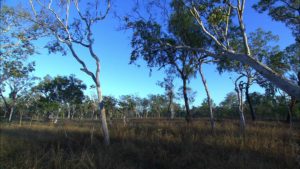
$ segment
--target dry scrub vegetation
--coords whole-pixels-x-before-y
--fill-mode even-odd
[[[102,143],[102,136],[99,122],[85,121],[83,122],[65,121],[55,125],[50,123],[45,124],[41,123],[25,124],[21,127],[16,124],[10,124],[2,123],[0,137],[1,141],[0,158],[0,169],[7,169],[11,168],[20,169],[37,169],[50,168],[61,169],[65,168],[80,169],[88,168],[107,169],[181,169],[189,168],[236,169],[248,168],[253,169],[300,168],[300,128],[297,122],[291,130],[287,124],[275,122],[263,122],[249,123],[246,130],[245,138],[241,137],[237,121],[223,121],[217,123],[215,134],[211,133],[208,120],[194,120],[192,124],[187,125],[184,120],[179,119],[171,121],[167,120],[149,119],[150,120],[133,119],[125,126],[118,120],[113,121],[110,128],[111,136],[111,146],[104,146]]]

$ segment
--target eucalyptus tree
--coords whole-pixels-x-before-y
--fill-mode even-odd
[[[267,32],[259,28],[255,32],[251,32],[249,37],[249,45],[251,49],[252,55],[255,59],[267,65],[274,70],[279,74],[283,75],[288,69],[288,67],[285,56],[284,56],[282,51],[279,50],[279,46],[270,46],[270,42],[278,42],[278,36],[273,35],[271,31]],[[251,115],[253,122],[256,118],[256,114],[253,108],[252,100],[250,94],[250,87],[255,83],[259,84],[262,87],[270,89],[270,85],[276,87],[270,83],[267,83],[266,79],[263,77],[256,71],[248,65],[235,61],[231,61],[227,59],[221,59],[217,64],[217,68],[220,74],[225,71],[234,72],[238,74],[238,78],[240,79],[244,89],[247,102],[250,110]],[[231,44],[234,50],[242,52],[243,48],[241,46],[242,42],[241,38],[232,38]]]
[[[165,95],[155,94],[150,94],[149,96],[148,94],[149,106],[149,110],[150,116],[160,118],[163,114],[168,113],[168,108],[169,102],[166,96]]]
[[[284,23],[287,27],[291,29],[292,33],[295,38],[295,43],[288,46],[285,50],[285,54],[288,58],[288,62],[290,66],[291,70],[289,71],[290,77],[291,80],[295,81],[296,84],[298,80],[298,85],[300,88],[300,83],[299,85],[300,80],[299,75],[300,77],[300,46],[300,9],[300,4],[298,1],[292,0],[287,0],[283,1],[277,0],[261,0],[252,6],[260,13],[264,12],[268,12],[268,16],[269,14],[273,20],[278,21]],[[296,103],[296,97],[292,95],[291,100],[289,108],[289,112],[292,112],[294,107]],[[290,114],[288,114],[287,119],[289,123],[291,118]]]
[[[15,87],[13,86],[8,86],[8,83],[12,85],[12,81],[14,76],[18,76],[15,82],[18,80],[24,80],[31,71],[32,73],[33,69],[34,63],[25,64],[27,58],[31,55],[35,53],[35,48],[31,41],[37,38],[41,32],[17,15],[16,9],[8,6],[1,2],[0,11],[0,22],[1,20],[0,29],[0,85],[0,96],[4,103],[5,107],[5,116],[12,108],[9,104],[5,95],[4,94],[6,88],[10,90]],[[28,15],[28,13],[20,9],[19,8],[18,13],[22,13],[24,15]],[[12,93],[14,93],[19,90],[19,89],[12,89],[16,91]],[[17,83],[21,86],[20,82]],[[15,94],[11,94],[11,96]]]
[[[52,1],[29,0],[33,15],[31,18],[27,17],[27,18],[35,23],[39,27],[48,31],[49,35],[55,39],[49,42],[46,47],[48,48],[50,52],[61,52],[65,54],[67,48],[73,57],[81,66],[80,70],[90,76],[95,84],[98,97],[99,109],[101,113],[102,130],[104,137],[104,142],[107,146],[110,141],[105,112],[100,81],[100,70],[101,68],[100,59],[95,51],[95,41],[93,33],[93,29],[98,23],[106,18],[110,9],[110,0],[105,1],[106,3],[97,0],[93,1],[78,1],[80,0],[62,1],[58,0]],[[87,56],[93,60],[97,69],[93,72],[83,59],[83,57],[88,57]],[[86,49],[89,52],[83,56],[75,49],[78,47]]]
[[[8,75],[8,77],[5,81],[4,83],[8,86],[9,90],[9,96],[10,100],[9,109],[10,109],[8,121],[11,122],[12,118],[15,108],[17,100],[19,99],[21,95],[20,94],[25,91],[30,89],[33,86],[34,82],[37,78],[31,75],[31,71],[32,73],[35,69],[34,68],[34,63],[30,63],[26,65],[19,61],[14,61],[4,65],[6,73],[4,74]],[[3,98],[5,101],[4,97]]]
[[[291,81],[282,76],[278,73],[266,65],[262,63],[253,57],[249,44],[244,21],[244,12],[246,1],[244,0],[236,0],[236,4],[229,0],[221,1],[211,1],[201,0],[197,1],[181,0],[190,10],[191,13],[194,17],[197,22],[199,27],[205,35],[211,39],[213,43],[210,48],[193,47],[193,46],[184,44],[184,45],[165,43],[165,45],[171,46],[177,49],[185,49],[202,53],[215,58],[220,59],[226,58],[231,60],[240,62],[249,66],[259,73],[273,84],[279,87],[280,89],[297,98],[300,98],[300,87]],[[236,27],[240,30],[240,34],[234,34],[235,36],[239,36],[242,40],[243,48],[242,52],[237,51],[232,48],[230,36],[234,33],[229,25],[236,23]],[[234,22],[234,19],[237,19],[237,22]],[[297,18],[299,15],[297,13]]]
[[[120,108],[120,109],[123,113],[123,117],[127,118],[128,117],[132,117],[136,116],[136,108],[137,104],[135,100],[135,96],[131,95],[121,95],[118,104]]]
[[[116,98],[112,96],[104,96],[104,102],[106,106],[106,111],[110,124],[112,124],[112,119],[115,115],[117,112],[117,104],[118,102]]]
[[[70,117],[70,104],[73,108],[72,117],[75,113],[75,106],[81,104],[85,98],[83,91],[86,89],[86,85],[79,79],[74,76],[76,75],[71,75],[69,76],[58,76],[53,78],[49,76],[47,76],[36,86],[34,88],[35,91],[41,93],[41,98],[42,96],[44,100],[49,102],[49,103],[53,102],[57,102],[57,104],[61,106],[58,107],[58,113],[61,112],[61,108],[66,104],[67,104],[68,116],[69,119]],[[64,117],[64,112],[63,115]]]
[[[168,111],[170,114],[170,118],[173,119],[174,119],[175,115],[174,107],[173,102],[174,99],[176,98],[174,90],[174,82],[173,84],[174,78],[172,76],[168,75],[165,79],[164,77],[164,81],[160,82],[158,82],[158,85],[163,88],[165,89],[165,93],[168,99]]]
[[[162,27],[159,23],[155,21],[142,19],[135,21],[129,21],[126,25],[134,31],[131,43],[133,49],[130,60],[133,64],[140,58],[146,61],[149,68],[159,68],[157,69],[165,68],[169,70],[167,74],[173,74],[179,77],[182,81],[182,89],[186,112],[186,119],[188,123],[191,119],[189,101],[187,93],[188,83],[191,78],[195,76],[196,72],[195,67],[197,52],[185,49],[183,49],[176,47],[184,44],[196,47],[203,47],[208,43],[193,19],[188,10],[181,1],[175,1],[171,2],[171,6],[174,11],[168,19],[168,24],[167,28]]]

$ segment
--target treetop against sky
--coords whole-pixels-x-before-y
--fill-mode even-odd
[[[134,5],[134,1],[129,1],[117,0],[112,2],[111,10],[107,18],[95,26],[93,31],[95,40],[95,51],[101,59],[101,71],[100,78],[104,95],[112,95],[117,97],[121,95],[130,94],[135,94],[143,97],[149,94],[164,93],[164,89],[155,84],[160,81],[166,76],[163,70],[153,70],[149,77],[149,70],[143,61],[139,61],[139,66],[129,65],[129,60],[132,49],[130,44],[132,32],[131,30],[121,30],[119,29],[122,24],[115,14],[119,16],[131,12]],[[68,56],[69,52],[65,57],[60,54],[48,54],[48,50],[44,48],[50,38],[43,38],[33,42],[38,48],[39,53],[29,58],[36,62],[36,70],[34,74],[39,77],[43,77],[48,74],[52,76],[61,75],[66,75],[75,74],[77,78],[82,79],[87,86],[93,85],[92,79],[82,72],[78,63],[74,61],[74,57]],[[246,31],[248,34],[260,28],[266,31],[271,31],[280,38],[277,44],[271,45],[278,45],[283,49],[294,42],[294,38],[288,28],[282,23],[273,21],[266,13],[259,14],[251,6],[257,1],[247,1],[245,8],[245,17]],[[220,76],[216,69],[216,66],[211,64],[202,66],[211,90],[211,96],[215,103],[221,102],[227,93],[234,90],[234,82],[229,78],[238,76],[233,73],[225,73]],[[198,105],[206,98],[205,91],[199,77],[190,81],[189,87],[197,92],[194,105]],[[18,5],[20,2],[28,7],[28,1],[23,1],[13,0],[11,1],[3,1],[2,3],[12,6]],[[88,52],[79,47],[76,49],[79,55],[84,56]],[[86,62],[94,71],[95,63],[91,60],[86,60]],[[175,79],[175,89],[181,88],[181,83],[179,79]],[[254,91],[263,91],[260,87],[254,86],[249,90]],[[86,94],[91,95],[93,90],[87,90]]]

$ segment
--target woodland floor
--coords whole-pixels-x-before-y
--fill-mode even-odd
[[[167,120],[149,119],[145,120],[139,119],[131,119],[125,127],[121,121],[115,120],[110,127],[111,145],[105,147],[102,143],[102,136],[99,121],[65,121],[57,124],[47,123],[32,123],[31,127],[28,123],[23,123],[22,127],[17,124],[0,123],[0,169],[9,169],[13,168],[18,169],[62,169],[66,168],[75,169],[148,169],[199,169],[203,168],[220,169],[291,169],[300,168],[300,123],[295,123],[291,130],[287,124],[276,122],[262,122],[248,123],[247,126],[245,137],[241,136],[237,121],[228,120],[217,123],[216,129],[213,135],[210,130],[209,121],[205,120],[194,120],[189,126],[181,119],[171,121]]]

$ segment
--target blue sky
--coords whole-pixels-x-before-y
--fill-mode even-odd
[[[104,95],[111,95],[117,97],[128,94],[133,94],[144,97],[150,94],[164,94],[163,89],[156,85],[157,81],[161,81],[165,76],[164,71],[153,71],[151,76],[149,76],[149,70],[143,61],[140,61],[141,67],[133,65],[128,65],[129,61],[131,49],[130,43],[131,37],[131,31],[118,30],[120,23],[111,12],[108,18],[98,24],[94,28],[95,46],[96,52],[100,58],[101,62],[101,83]],[[47,43],[45,39],[36,42],[40,54],[30,58],[36,62],[36,70],[34,74],[39,77],[43,77],[48,74],[52,76],[61,75],[66,75],[75,74],[77,78],[82,79],[88,86],[93,84],[91,78],[79,70],[80,66],[71,55],[63,56],[59,54],[48,54],[47,50],[42,47]],[[265,14],[259,14],[251,8],[251,2],[247,1],[245,13],[246,32],[251,32],[258,28],[262,28],[266,31],[272,30],[273,34],[279,35],[280,39],[278,44],[282,49],[293,42],[294,40],[289,29],[286,28],[284,24],[272,21],[270,17]],[[229,77],[236,77],[236,75],[227,73],[219,75],[214,65],[205,65],[203,68],[214,102],[218,103],[223,100],[226,94],[234,89],[233,83]],[[195,101],[192,105],[200,105],[203,99],[206,97],[204,89],[199,77],[192,79],[190,85],[193,90],[197,92]],[[123,13],[130,12],[132,6],[130,1],[117,0],[112,7],[112,11],[120,11]],[[93,60],[88,59],[87,52],[79,48],[78,52],[84,59],[93,71],[95,67]],[[178,78],[174,83],[177,88],[181,87],[181,82]],[[256,86],[252,86],[251,91],[264,91]],[[90,90],[85,93],[90,96],[94,91]],[[8,2],[12,4],[19,2],[18,0]]]

